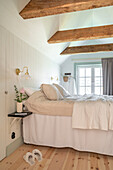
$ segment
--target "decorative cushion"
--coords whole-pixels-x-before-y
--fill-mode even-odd
[[[24,87],[25,93],[29,96],[30,96],[35,92],[39,90],[32,88]]]
[[[53,100],[58,100],[63,99],[63,97],[59,91],[54,85],[48,84],[42,84],[41,87],[42,90],[48,99]]]
[[[53,83],[53,84],[60,92],[63,97],[71,96],[70,95],[70,93],[61,85]]]

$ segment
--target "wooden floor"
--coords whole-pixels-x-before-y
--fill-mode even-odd
[[[0,162],[0,170],[113,170],[113,157],[96,154],[93,153],[79,152],[69,148],[57,149],[58,148],[45,147],[30,145],[26,145],[24,144],[13,153],[11,155]],[[23,160],[23,156],[26,152],[30,151],[30,152],[35,148],[40,150],[41,151],[43,156],[43,160],[40,162],[36,161],[35,165],[33,166],[31,166]]]

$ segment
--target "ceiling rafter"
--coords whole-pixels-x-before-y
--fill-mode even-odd
[[[72,30],[58,31],[48,40],[48,43],[52,44],[53,43],[59,43],[70,42],[74,41],[89,40],[95,39],[108,38],[113,37],[113,25],[106,25],[106,26],[90,27],[86,28],[74,29]]]
[[[33,18],[46,16],[60,14],[70,12],[80,11],[85,10],[96,8],[102,7],[111,6],[113,5],[113,0],[31,0],[20,13],[20,14],[24,19],[28,19]]]
[[[89,53],[104,52],[108,52],[113,51],[113,44],[100,44],[102,45],[98,44],[100,45],[92,45],[78,46],[74,47],[76,46],[72,47],[68,47],[60,54],[63,55],[71,55],[76,54]]]

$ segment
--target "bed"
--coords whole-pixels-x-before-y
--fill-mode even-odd
[[[71,98],[67,98],[58,101],[48,100],[44,93],[41,91],[37,91],[39,92],[36,92],[30,97],[26,103],[27,109],[33,112],[31,116],[24,118],[23,123],[23,134],[24,142],[26,143],[38,145],[56,147],[60,148],[65,147],[70,147],[77,150],[81,151],[85,151],[98,153],[113,156],[113,131],[111,125],[110,127],[106,126],[103,126],[103,122],[98,127],[94,128],[92,127],[88,129],[89,128],[73,128],[72,125],[72,117],[73,109],[75,102],[75,99]],[[107,103],[106,107],[109,107],[112,99],[111,97],[109,101],[107,97],[108,102],[104,101],[105,105]],[[81,104],[81,98],[79,98],[79,102],[75,104]],[[96,102],[98,101],[94,101],[92,102]],[[108,115],[106,115],[107,117],[108,119]],[[95,124],[92,125],[95,126]]]

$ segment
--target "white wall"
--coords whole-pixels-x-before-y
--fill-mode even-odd
[[[113,6],[108,6],[110,7],[97,8],[89,10],[80,11],[74,12],[63,14],[60,15],[59,20],[60,18],[59,24],[59,28],[60,30],[64,30],[80,28],[90,27],[97,26],[108,25],[113,24]]]
[[[6,144],[5,137],[6,137],[5,135],[6,131],[6,125],[5,127],[6,123],[5,122],[6,118],[5,113],[5,92],[4,94],[5,90],[5,38],[4,40],[3,32],[0,32],[0,161],[5,157],[6,153],[6,148],[5,150]]]
[[[50,83],[51,79],[51,76],[59,76],[60,68],[55,62],[56,56],[52,54],[56,51],[57,53],[59,48],[58,46],[57,48],[53,47],[51,48],[47,42],[47,41],[59,28],[59,16],[52,16],[48,17],[29,20],[25,20],[18,14],[30,0],[0,0],[0,30],[1,34],[5,41],[5,51],[1,50],[5,54],[6,62],[5,68],[6,68],[5,72],[6,76],[6,86],[5,90],[8,91],[8,95],[6,97],[6,115],[15,111],[16,109],[14,99],[15,97],[14,86],[15,83],[19,88],[23,86],[31,86],[37,88],[39,87],[41,83]],[[16,122],[11,128],[10,126],[11,118],[6,118],[6,124],[7,128],[6,135],[6,145],[8,145],[16,139],[21,135],[20,122]],[[32,79],[27,81],[20,79],[15,73],[15,69],[18,68],[22,69],[24,66],[28,66],[30,75],[31,75]],[[10,136],[12,131],[16,132],[16,137],[13,141]],[[3,72],[2,68],[0,68],[0,71]],[[1,42],[1,37],[0,40]]]
[[[48,44],[47,40],[57,31],[59,30],[59,15],[56,15],[38,18],[24,20],[19,14],[20,11],[22,10],[29,0],[0,0],[0,24],[18,37],[25,41],[32,46],[55,62],[59,64],[62,60],[63,62],[65,58],[61,58],[59,54],[65,47],[65,45],[63,44]]]
[[[6,63],[5,68],[6,80],[5,78],[6,84],[6,89],[4,90],[8,91],[8,93],[6,97],[6,114],[14,112],[16,108],[14,99],[15,97],[14,85],[16,84],[18,88],[25,86],[39,88],[41,83],[50,83],[51,81],[51,76],[59,76],[60,69],[58,65],[45,56],[35,49],[11,33],[7,30],[0,26],[0,31],[2,36],[5,41],[5,50],[4,52],[1,48],[0,50],[4,53],[5,53]],[[9,144],[16,139],[21,135],[20,130],[20,122],[16,122],[12,127],[11,129],[10,124],[12,120],[12,119],[7,117],[6,120],[7,129],[6,136],[6,145],[10,145]],[[19,67],[22,71],[23,66],[28,66],[30,75],[31,75],[31,79],[29,80],[20,79],[15,73],[15,69]],[[16,138],[12,140],[11,137],[11,133],[12,131],[16,132]],[[0,71],[3,72],[2,68],[0,68]]]

